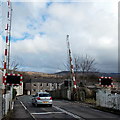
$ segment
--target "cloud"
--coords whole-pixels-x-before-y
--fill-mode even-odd
[[[1,63],[4,52],[4,47],[2,46],[6,46],[5,45],[1,36],[0,37],[0,65]]]
[[[12,33],[12,37],[13,37],[11,45],[11,51],[12,56],[19,56],[24,60],[24,64],[23,68],[27,69],[32,69],[37,71],[50,72],[58,71],[60,66],[64,63],[67,57],[67,53],[66,36],[68,33],[70,36],[70,41],[72,52],[73,54],[77,54],[81,55],[88,54],[96,59],[97,62],[99,62],[99,66],[101,69],[101,71],[108,71],[105,66],[107,62],[108,64],[109,71],[114,72],[117,64],[117,49],[118,45],[117,40],[118,40],[117,35],[117,7],[117,3],[109,2],[78,2],[72,2],[68,1],[68,3],[60,2],[53,2],[53,0],[49,6],[46,2],[40,3],[42,2],[17,3],[13,3],[13,8]]]

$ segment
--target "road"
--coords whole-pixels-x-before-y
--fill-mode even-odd
[[[29,96],[23,96],[19,97],[20,102],[24,108],[24,109],[28,109],[27,110],[30,114],[34,120],[39,120],[37,119],[42,120],[47,119],[52,120],[56,119],[67,120],[78,120],[76,119],[83,120],[108,120],[106,119],[113,120],[120,120],[120,115],[113,114],[111,113],[105,112],[98,110],[92,108],[88,106],[77,102],[73,102],[64,100],[53,100],[53,107],[43,106],[41,106],[37,107],[31,104],[31,98],[33,97]]]

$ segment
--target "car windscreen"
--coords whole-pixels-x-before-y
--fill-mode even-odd
[[[39,94],[39,97],[51,97],[51,95],[49,94]]]

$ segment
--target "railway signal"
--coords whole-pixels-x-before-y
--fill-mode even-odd
[[[114,87],[113,82],[113,78],[111,77],[100,77],[99,80],[99,86],[104,87]]]
[[[13,86],[11,85],[15,86],[22,85],[22,74],[6,74],[6,78],[4,82],[5,85],[8,85]]]

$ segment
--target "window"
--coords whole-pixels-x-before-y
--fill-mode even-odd
[[[36,93],[35,96],[36,98],[38,95],[38,93]]]
[[[40,83],[40,87],[41,86],[44,84]]]
[[[39,97],[50,97],[52,95],[48,94],[39,94]]]
[[[31,90],[35,92],[37,90],[35,89]]]
[[[33,84],[33,86],[36,86],[36,84]]]

